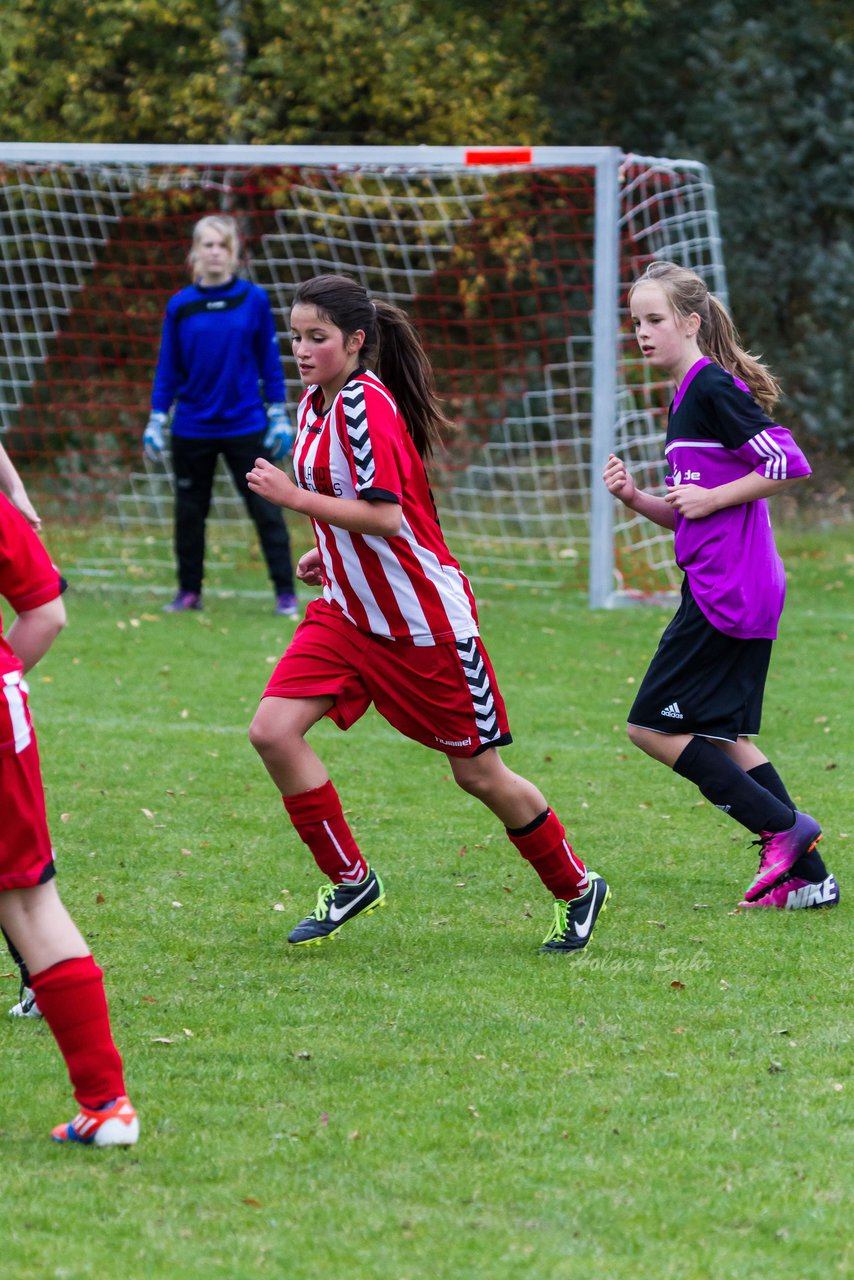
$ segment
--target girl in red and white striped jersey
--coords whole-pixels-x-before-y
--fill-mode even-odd
[[[140,1122],[126,1094],[122,1060],[113,1040],[101,971],[59,897],[54,880],[54,858],[48,829],[37,742],[29,712],[25,674],[40,660],[66,622],[62,599],[63,581],[26,517],[0,494],[0,596],[9,601],[17,616],[4,635],[0,618],[0,904],[0,925],[24,961],[34,996],[64,1058],[80,1109],[75,1119],[52,1130],[54,1140],[100,1146],[135,1144]]]
[[[529,861],[555,900],[554,923],[542,946],[548,950],[581,950],[609,895],[608,885],[574,855],[561,823],[535,785],[508,769],[496,749],[512,740],[502,697],[479,633],[476,603],[469,583],[444,541],[425,467],[446,423],[434,386],[432,370],[417,334],[403,310],[369,296],[361,284],[341,275],[318,276],[298,288],[291,314],[293,350],[306,391],[299,408],[294,457],[295,481],[261,458],[247,477],[252,491],[311,520],[317,544],[298,564],[301,581],[322,587],[269,681],[250,731],[251,740],[280,792],[292,823],[326,877],[315,910],[288,935],[293,944],[321,943],[354,916],[372,911],[386,899],[382,882],[363,856],[344,817],[338,794],[305,735],[325,715],[345,731],[372,705],[404,735],[446,755],[457,784],[496,813],[520,854]]]

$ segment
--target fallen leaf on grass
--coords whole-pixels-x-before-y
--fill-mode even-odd
[[[769,1064],[768,1071],[769,1074],[774,1074],[783,1073],[785,1069],[781,1063],[771,1060]]]
[[[678,980],[673,980],[670,985],[672,989],[679,990],[685,990],[685,984]]]
[[[253,1197],[246,1197],[242,1199],[242,1203],[250,1207],[260,1208],[263,1207],[261,1202],[257,1199]]]
[[[150,1043],[170,1045],[175,1043],[175,1037],[153,1037]]]
[[[155,813],[146,808],[142,808],[141,811],[144,816],[149,819],[153,819]]]
[[[102,893],[98,892],[96,895],[95,900],[96,904],[104,904],[106,901],[106,899]]]

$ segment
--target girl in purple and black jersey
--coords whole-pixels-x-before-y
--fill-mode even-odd
[[[785,596],[785,573],[774,540],[766,499],[811,472],[790,432],[768,417],[779,396],[779,386],[765,366],[743,349],[726,309],[696,274],[669,262],[656,262],[632,286],[629,299],[637,339],[645,358],[672,377],[676,390],[669,412],[666,446],[668,492],[663,498],[637,488],[622,459],[610,454],[603,476],[607,489],[631,509],[674,532],[676,561],[684,573],[681,605],[665,631],[629,714],[628,735],[635,745],[695,784],[707,799],[757,835],[761,851],[758,873],[744,894],[743,907],[789,908],[834,905],[839,899],[838,886],[815,848],[822,832],[816,819],[797,810],[774,766],[749,739],[759,732],[765,680]]]

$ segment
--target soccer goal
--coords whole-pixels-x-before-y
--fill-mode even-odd
[[[109,579],[113,567],[163,546],[164,583],[172,583],[168,549],[172,497],[168,468],[143,463],[141,447],[165,301],[187,281],[186,255],[193,223],[206,212],[228,211],[242,226],[246,274],[269,291],[281,333],[289,400],[295,405],[301,390],[287,339],[288,310],[295,284],[319,272],[348,272],[375,294],[406,307],[420,330],[454,427],[431,473],[446,537],[476,579],[587,590],[593,607],[654,597],[675,587],[670,536],[626,512],[608,496],[599,476],[609,450],[620,451],[645,488],[663,485],[662,447],[668,391],[640,361],[626,317],[626,287],[651,259],[667,257],[699,271],[718,295],[727,296],[713,187],[705,167],[695,162],[625,154],[616,148],[284,147],[0,144],[0,317],[0,421],[4,442],[55,528],[98,522],[110,533],[112,550],[89,570]],[[247,521],[224,473],[214,497],[218,537],[246,536]]]

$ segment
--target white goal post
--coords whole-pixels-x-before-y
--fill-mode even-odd
[[[321,271],[343,271],[410,312],[426,344],[448,415],[458,427],[431,471],[446,537],[475,579],[586,590],[593,608],[655,597],[675,587],[670,537],[615,504],[599,479],[607,452],[620,450],[644,487],[660,487],[667,390],[640,361],[625,315],[626,288],[650,259],[671,258],[701,273],[724,300],[726,287],[713,186],[705,166],[691,161],[632,155],[610,147],[401,147],[181,146],[0,143],[0,430],[36,496],[57,522],[98,519],[129,540],[171,524],[169,470],[143,465],[140,447],[165,300],[187,281],[186,255],[192,223],[207,212],[227,211],[239,219],[247,252],[244,271],[269,292],[280,329],[291,403],[301,390],[285,334],[294,285]],[[246,521],[224,476],[217,483],[216,518],[239,529]]]

